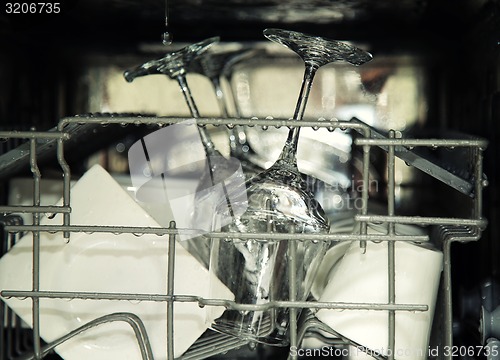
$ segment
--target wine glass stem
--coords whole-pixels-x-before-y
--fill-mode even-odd
[[[304,75],[293,119],[296,121],[302,120],[305,110],[310,92],[313,80],[317,70],[317,67],[309,64],[306,64]],[[280,160],[288,161],[289,163],[296,164],[296,156],[300,131],[300,127],[295,127],[290,130],[284,147],[280,156]]]
[[[190,111],[192,116],[196,119],[200,117],[198,110],[193,98],[185,76],[186,75],[179,75],[177,78],[180,87]],[[198,128],[202,143],[208,156],[211,155],[217,155],[216,152],[215,146],[205,128],[198,127]]]
[[[235,117],[237,118],[241,118],[242,116],[237,97],[237,94],[232,84],[233,77],[233,73],[231,72],[229,73],[224,75],[224,77],[229,85],[230,92],[232,100],[232,104],[234,107]],[[243,126],[240,127],[243,128]]]
[[[191,114],[194,118],[198,118],[200,117],[199,112],[193,98],[185,76],[186,75],[180,75],[176,77],[187,104]]]
[[[234,157],[239,157],[245,152],[241,149],[244,144],[241,143],[241,133],[243,130],[243,126],[237,126],[230,129],[228,129],[229,135],[230,155]],[[226,102],[226,98],[222,89],[220,79],[215,77],[211,79],[218,102],[221,114],[224,118],[228,118],[229,116]],[[246,135],[242,138],[246,139]]]
[[[247,148],[247,154],[250,150],[250,147],[247,141],[247,136],[246,131],[244,126],[238,125],[232,129],[230,134],[232,141],[230,141],[230,145],[231,155],[238,157],[246,153],[243,149],[245,145]],[[234,109],[236,118],[241,118],[241,113],[237,99],[235,90],[232,85],[232,73],[224,75],[224,76],[229,85],[231,97],[233,101]]]
[[[214,170],[213,166],[211,162],[211,157],[223,157],[220,153],[215,147],[214,143],[212,142],[211,138],[206,129],[198,126],[198,130],[201,138],[201,140],[206,152],[209,172],[210,177],[212,185],[215,185],[214,174]],[[190,110],[192,116],[196,119],[200,117],[199,113],[193,98],[185,76],[186,75],[177,75],[177,80]],[[228,192],[224,183],[222,183],[222,187],[224,192],[225,197],[231,217],[234,218],[234,214],[232,208],[229,197]]]
[[[221,86],[221,83],[218,77],[212,77],[211,80],[215,93],[218,103],[221,114],[222,117],[227,118],[228,116],[228,112],[225,99],[225,96]]]

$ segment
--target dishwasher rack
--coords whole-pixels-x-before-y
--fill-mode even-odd
[[[296,122],[292,120],[271,119],[201,118],[196,120],[198,126],[212,125],[233,127],[239,125],[267,128],[271,126],[326,128],[330,131],[352,129],[360,132],[362,136],[354,140],[354,145],[362,148],[362,178],[365,184],[369,184],[370,158],[371,149],[376,146],[384,148],[388,154],[387,169],[387,215],[368,215],[369,186],[362,186],[362,207],[355,219],[361,224],[359,234],[279,234],[275,233],[241,234],[216,232],[204,235],[213,238],[229,238],[233,237],[287,241],[298,241],[302,239],[329,241],[360,241],[361,252],[368,241],[388,241],[389,292],[388,303],[341,303],[306,301],[277,301],[259,305],[238,304],[232,301],[179,294],[174,294],[174,272],[176,236],[192,230],[177,228],[173,220],[168,228],[108,226],[76,226],[71,223],[70,177],[72,171],[65,159],[65,143],[71,136],[66,130],[69,125],[96,124],[103,126],[123,126],[146,125],[153,127],[184,122],[185,118],[109,115],[98,114],[63,118],[54,131],[8,131],[0,132],[0,139],[23,139],[29,141],[29,164],[33,175],[34,193],[32,206],[0,206],[0,213],[9,214],[29,213],[33,215],[33,225],[20,225],[14,221],[3,224],[5,231],[10,234],[33,233],[33,271],[32,288],[23,290],[0,289],[0,298],[14,297],[32,299],[33,337],[33,352],[23,358],[40,359],[64,341],[102,323],[114,321],[126,321],[134,330],[143,359],[153,359],[148,336],[140,318],[134,314],[124,313],[111,314],[93,321],[50,344],[43,345],[40,336],[40,309],[39,302],[41,298],[86,299],[93,301],[117,300],[166,302],[167,311],[167,359],[174,359],[173,324],[173,310],[176,302],[194,302],[202,306],[222,306],[228,309],[243,310],[261,310],[277,307],[290,307],[290,346],[297,346],[306,332],[313,330],[321,330],[339,335],[315,319],[307,309],[332,309],[388,311],[389,349],[393,349],[395,342],[395,313],[399,311],[428,311],[427,305],[418,304],[397,304],[395,297],[395,241],[408,241],[425,242],[431,240],[429,235],[397,235],[394,230],[396,224],[414,224],[434,227],[444,254],[443,270],[440,287],[442,294],[442,326],[443,336],[440,341],[443,346],[451,346],[453,341],[452,332],[451,263],[450,249],[452,242],[478,241],[488,222],[482,216],[482,188],[488,184],[483,174],[483,152],[488,144],[484,139],[398,139],[396,132],[390,130],[388,139],[374,137],[370,127],[358,121],[319,120]],[[120,233],[168,235],[169,250],[168,254],[169,264],[167,292],[163,294],[65,292],[46,291],[40,287],[40,236],[42,232],[59,232],[69,239],[72,233],[84,232],[103,233]],[[395,215],[395,160],[401,147],[407,149],[420,148],[463,148],[472,156],[470,160],[473,204],[470,218],[407,216]],[[50,143],[56,147],[56,156],[63,175],[63,202],[61,206],[40,206],[40,183],[41,175],[38,165],[37,148],[41,143]],[[201,338],[180,359],[199,359],[247,345],[248,341],[218,334],[208,338]],[[367,234],[367,227],[369,222],[383,222],[389,225],[389,234]],[[40,217],[47,213],[63,215],[63,223],[59,225],[40,225]],[[298,309],[305,309],[299,328],[296,316]],[[337,343],[349,344],[348,340],[340,337]],[[296,265],[295,261],[290,261],[291,273]],[[394,359],[394,354],[389,354],[386,359]],[[289,358],[294,359],[298,356],[291,354]]]

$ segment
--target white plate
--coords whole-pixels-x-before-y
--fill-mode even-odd
[[[73,233],[67,245],[60,234],[41,233],[41,258],[40,290],[166,294],[168,236],[145,235],[140,237],[129,234],[96,233],[92,234]],[[49,342],[90,321],[106,314],[117,312],[130,312],[139,316],[145,324],[151,343],[155,359],[166,359],[166,302],[145,302],[136,303],[125,301],[40,299],[40,332],[43,339]],[[72,213],[71,220],[73,225],[133,226],[158,227],[158,223],[139,206],[104,169],[96,164],[72,187],[71,194]],[[56,351],[63,358],[68,360],[107,359],[140,359],[140,352],[132,329],[125,323],[108,323],[92,329],[57,347]],[[28,233],[0,261],[0,290],[31,290],[32,265],[32,236]],[[212,318],[206,318],[206,310],[193,303],[175,302],[174,307],[174,348],[176,357],[182,355],[207,328],[207,324],[222,314],[223,308]],[[175,294],[208,296],[208,271],[180,246],[176,246]],[[27,324],[32,325],[31,300],[3,299]],[[62,224],[62,218],[59,214],[53,219],[43,218],[42,224]],[[232,299],[230,291],[221,284],[221,291]]]
[[[432,248],[431,244],[419,245],[409,242],[397,241],[395,245],[395,285],[396,303],[401,304],[419,304],[428,306],[428,311],[420,312],[400,311],[396,313],[395,327],[396,331],[394,353],[397,359],[424,359],[428,345],[434,311],[441,274],[443,257],[442,252]],[[331,256],[333,260],[326,264],[328,274],[323,280],[322,291],[318,301],[323,302],[354,303],[388,303],[388,242],[377,243],[368,241],[366,245],[366,253],[361,253],[359,241],[350,242],[348,249],[342,248],[336,252],[332,250]],[[316,314],[317,318],[344,336],[362,345],[386,355],[388,340],[388,312],[368,310],[340,310],[320,309]],[[425,228],[409,226],[396,226],[396,233],[415,236],[425,234]],[[369,224],[368,234],[386,233],[386,226]],[[363,359],[372,358],[354,348],[349,355],[348,359]],[[337,253],[343,253],[342,257]]]
[[[342,258],[350,246],[351,242],[342,242],[333,245],[326,253],[320,265],[311,289],[311,293],[317,301],[320,298],[323,291],[327,285],[332,272],[337,264]],[[354,214],[343,219],[337,220],[332,216],[331,221],[330,234],[339,234],[343,233],[348,234],[355,233],[359,233],[359,229],[360,223],[356,223],[354,218]],[[399,235],[413,235],[417,236],[426,234],[426,229],[419,226],[404,224],[395,224],[395,232]],[[388,234],[388,224],[378,224],[368,223],[368,234]]]

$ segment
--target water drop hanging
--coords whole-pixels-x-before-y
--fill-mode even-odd
[[[169,19],[168,12],[168,0],[165,0],[165,24],[166,30],[162,35],[162,41],[163,45],[167,46],[171,44],[173,40],[172,37],[171,33],[168,30],[168,17]]]
[[[172,44],[173,38],[172,40],[172,35],[167,31],[162,34],[162,41],[163,45],[167,46]]]

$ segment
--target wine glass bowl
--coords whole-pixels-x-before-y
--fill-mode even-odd
[[[328,245],[325,241],[295,240],[235,239],[213,239],[210,260],[210,271],[232,290],[238,303],[249,304],[263,304],[272,301],[285,301],[290,299],[290,282],[288,276],[290,265],[289,246],[296,246],[297,253],[295,270],[297,281],[295,285],[297,291],[294,295],[297,300],[305,300],[310,290],[314,276]],[[246,204],[237,204],[238,208],[246,207],[246,211],[241,215],[235,217],[233,223],[219,228],[217,219],[214,220],[214,230],[236,233],[263,233],[267,232],[280,233],[315,234],[328,233],[329,222],[321,206],[314,198],[302,174],[285,162],[278,162],[270,168],[251,178],[237,190],[243,193],[235,197],[248,200]],[[214,330],[271,345],[279,345],[283,346],[287,344],[288,311],[284,309],[269,309],[271,310],[241,312],[229,309],[211,325]],[[222,202],[222,207],[216,209],[216,215],[227,219],[230,215]],[[215,292],[211,297],[219,297]]]
[[[230,239],[214,239],[212,245],[210,272],[214,275],[233,291],[236,303],[260,305],[275,301],[285,301],[290,299],[290,282],[289,277],[290,265],[289,246],[296,246],[295,273],[297,290],[294,295],[297,300],[305,300],[310,290],[315,273],[327,248],[327,243],[323,241],[303,240],[298,241],[278,239],[277,240],[236,238]],[[235,217],[233,222],[219,229],[217,217],[214,222],[215,229],[233,233],[285,233],[310,234],[327,233],[329,225],[320,205],[313,198],[300,175],[292,171],[270,169],[248,180],[245,189],[241,189],[246,196],[247,204],[235,204],[240,208],[246,207],[246,212]],[[242,311],[228,310],[211,324],[214,330],[266,344],[285,346],[288,342],[287,336],[289,317],[287,309],[268,309],[260,311]],[[229,217],[228,210],[221,202],[222,208],[216,210],[216,216]],[[219,293],[212,293],[211,297],[219,297]]]

